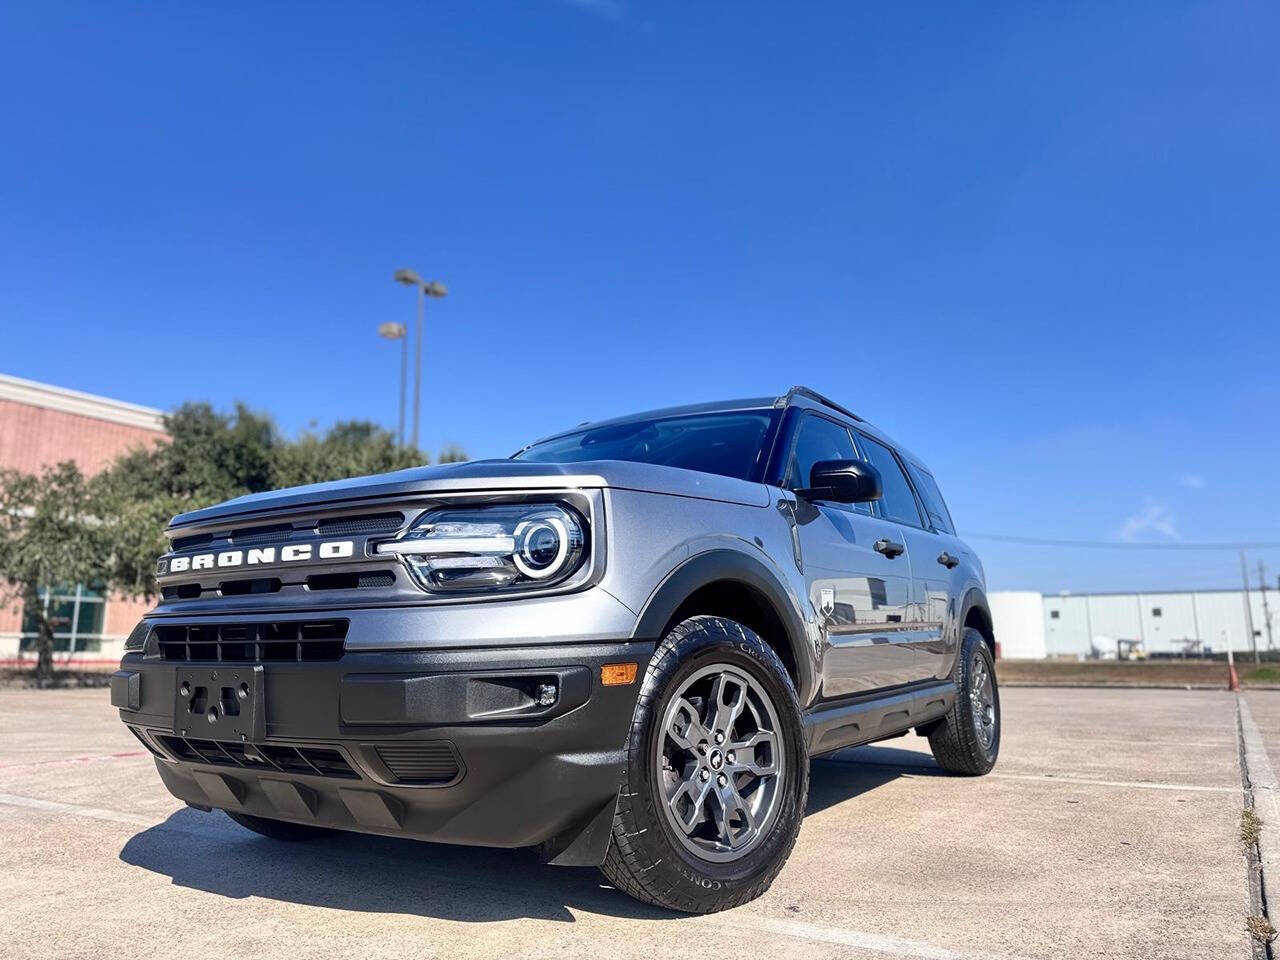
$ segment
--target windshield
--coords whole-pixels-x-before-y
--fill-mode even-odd
[[[702,414],[634,420],[612,425],[586,429],[535,444],[516,455],[516,459],[538,462],[571,463],[592,460],[617,460],[664,465],[755,481],[763,470],[766,439],[777,415],[774,410]]]

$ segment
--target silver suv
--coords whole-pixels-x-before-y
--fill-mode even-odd
[[[645,901],[682,911],[707,912],[741,904],[765,891],[793,848],[806,806],[809,757],[917,730],[946,771],[983,775],[995,764],[1001,735],[993,634],[980,562],[958,537],[926,465],[851,412],[805,387],[784,396],[681,407],[584,426],[532,444],[507,460],[461,463],[254,495],[175,517],[167,530],[172,548],[156,564],[162,602],[134,629],[110,691],[122,719],[152,753],[167,789],[194,808],[223,810],[239,824],[278,840],[301,840],[336,829],[499,847],[535,846],[553,864],[600,865],[612,884]]]

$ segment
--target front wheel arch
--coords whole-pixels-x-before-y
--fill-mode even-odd
[[[726,549],[714,549],[688,558],[670,572],[648,598],[633,633],[633,639],[660,640],[678,623],[694,615],[711,615],[746,623],[776,652],[787,667],[801,704],[810,703],[816,690],[817,672],[799,604],[777,576],[761,561],[744,553]],[[780,637],[759,631],[742,610],[723,603],[713,603],[700,610],[698,600],[721,586],[745,590],[765,607],[781,631]]]

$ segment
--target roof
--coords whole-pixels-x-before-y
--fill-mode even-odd
[[[534,445],[585,431],[647,419],[660,419],[698,414],[781,408],[797,406],[834,412],[857,423],[860,429],[895,448],[906,458],[927,471],[926,465],[906,449],[852,411],[808,387],[794,386],[785,395],[725,400],[664,408],[634,413],[599,421],[586,421],[575,426],[538,439],[517,451],[517,455]]]
[[[8,375],[0,374],[0,399],[22,404],[50,409],[62,412],[154,431],[161,433],[165,432],[164,413],[160,410],[83,392],[55,386]]]

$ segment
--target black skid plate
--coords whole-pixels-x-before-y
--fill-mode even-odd
[[[264,673],[262,665],[238,665],[234,666],[178,667],[175,678],[174,730],[180,736],[203,739],[245,742],[260,742],[265,739]]]

